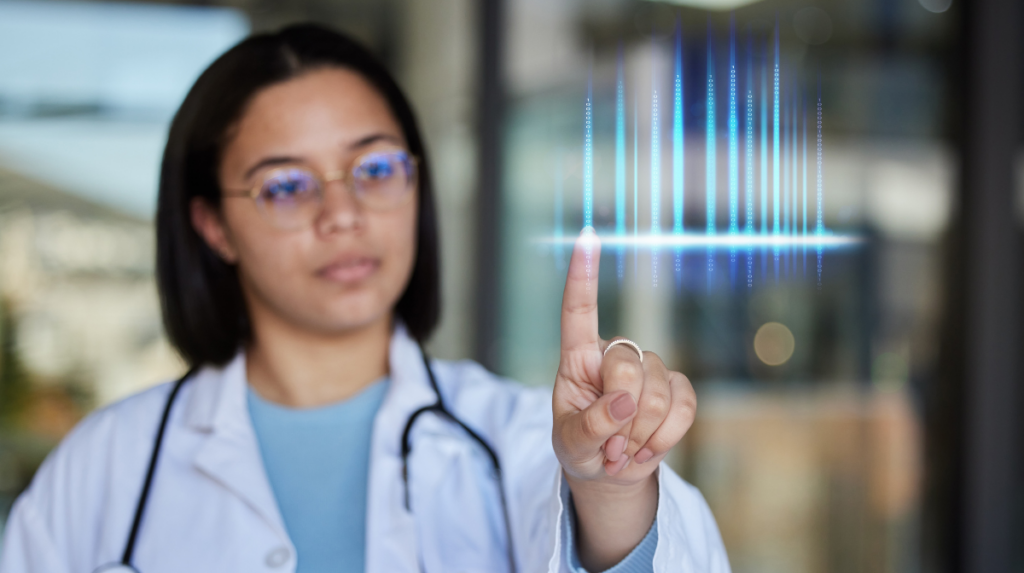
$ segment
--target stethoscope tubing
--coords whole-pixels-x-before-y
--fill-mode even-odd
[[[402,473],[405,507],[410,510],[408,475],[408,457],[411,452],[411,430],[416,420],[425,412],[432,412],[454,423],[465,431],[468,436],[485,450],[493,464],[503,512],[504,524],[506,529],[509,566],[512,573],[516,571],[510,521],[500,462],[493,448],[475,431],[457,417],[446,407],[427,354],[420,346],[421,354],[431,387],[437,397],[435,403],[416,410],[409,418],[402,433],[401,443]],[[193,367],[175,382],[167,398],[155,438],[149,463],[137,504],[131,527],[120,563],[114,563],[101,566],[94,572],[114,571],[118,569],[139,573],[132,563],[133,555],[150,493],[171,411],[179,392],[186,382],[193,376],[197,369]]]

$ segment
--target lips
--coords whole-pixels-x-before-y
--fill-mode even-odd
[[[317,273],[320,277],[333,282],[344,284],[352,284],[357,283],[365,279],[378,269],[380,264],[378,259],[367,257],[346,257],[328,265],[320,269]]]

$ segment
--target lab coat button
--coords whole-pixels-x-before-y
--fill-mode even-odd
[[[265,561],[267,566],[274,568],[280,567],[284,565],[288,562],[290,555],[289,549],[285,547],[278,547],[267,554]]]

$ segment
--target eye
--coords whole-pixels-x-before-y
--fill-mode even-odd
[[[368,158],[362,161],[353,171],[353,175],[357,178],[365,180],[383,180],[394,176],[396,169],[397,158],[387,155],[380,155]]]
[[[316,189],[316,181],[311,175],[302,171],[294,170],[275,175],[267,179],[264,183],[261,193],[266,199],[277,201],[295,199],[302,195],[310,194]]]

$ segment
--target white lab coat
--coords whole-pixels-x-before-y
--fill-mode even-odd
[[[183,386],[170,418],[133,561],[140,573],[294,572],[297,558],[266,476],[246,402],[245,360],[241,354],[224,368],[204,368]],[[374,422],[370,458],[366,531],[366,571],[377,572],[477,572],[500,573],[508,569],[505,528],[490,462],[485,452],[453,424],[428,413],[415,426],[409,472],[411,512],[405,509],[400,454],[401,433],[411,412],[436,401],[417,346],[399,324],[390,344],[391,385]],[[119,561],[124,548],[170,384],[163,384],[92,413],[50,455],[12,509],[0,558],[0,573],[90,573],[101,564]],[[433,361],[434,370],[448,407],[493,446],[502,464],[516,561],[520,572],[567,572],[562,514],[568,494],[551,443],[551,391],[530,389],[499,379],[475,363]],[[658,544],[654,560],[657,572],[728,572],[730,566],[714,519],[700,493],[664,465],[659,469]]]

